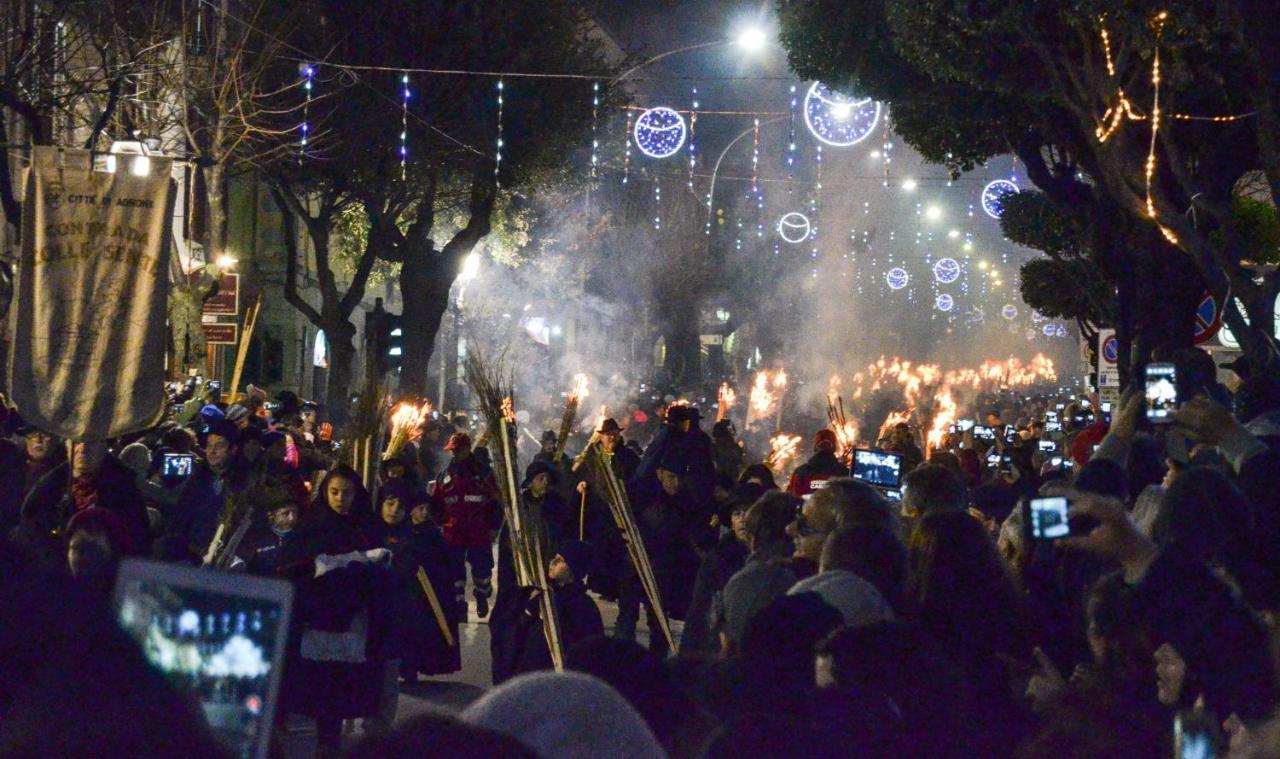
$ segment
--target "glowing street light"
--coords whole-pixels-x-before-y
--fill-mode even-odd
[[[942,208],[936,205],[930,205],[925,211],[925,218],[931,221],[936,221],[941,219],[943,215]]]
[[[221,269],[228,269],[234,267],[238,262],[237,258],[228,254],[223,254],[217,257],[216,262],[217,267]]]
[[[902,184],[902,188],[904,191],[911,192],[917,189],[918,184],[914,178],[909,178],[904,180]]]
[[[756,53],[761,51],[768,45],[768,35],[764,28],[757,26],[751,26],[742,30],[737,36],[734,43],[748,53]]]

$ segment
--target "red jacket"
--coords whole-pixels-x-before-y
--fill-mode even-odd
[[[491,545],[490,532],[500,526],[501,520],[497,489],[492,471],[473,458],[461,463],[453,462],[436,478],[431,494],[432,511],[441,527],[447,546],[457,548],[483,548]]]

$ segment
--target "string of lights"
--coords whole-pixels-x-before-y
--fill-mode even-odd
[[[496,86],[497,96],[497,135],[495,157],[494,175],[495,179],[495,186],[500,188],[500,174],[502,158],[502,153],[504,145],[503,132],[504,90],[504,81],[499,79]]]
[[[399,150],[401,174],[401,181],[405,180],[407,175],[408,135],[408,117],[410,93],[409,84],[409,75],[405,73],[401,77],[402,91],[402,129],[400,133],[400,146]]]
[[[306,154],[310,132],[309,113],[313,95],[313,84],[315,72],[315,67],[309,64],[304,64],[302,71],[304,79],[303,87],[305,95],[305,100],[303,108],[303,117],[300,126],[299,151],[298,159],[300,165]]]

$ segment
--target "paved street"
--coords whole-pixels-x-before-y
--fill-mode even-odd
[[[472,606],[467,623],[460,627],[462,647],[462,670],[451,675],[425,679],[413,684],[401,684],[396,719],[400,722],[425,713],[456,714],[491,687],[489,626],[487,620],[477,620]],[[314,755],[314,732],[309,719],[296,717],[289,723],[289,734],[286,740],[287,759],[308,759]],[[604,621],[606,634],[612,635],[617,615],[616,604],[602,602],[597,599]],[[642,643],[647,643],[648,633],[645,619],[642,613],[636,634]],[[349,740],[359,739],[360,726],[348,722],[348,728],[355,731],[347,736]],[[672,632],[677,635],[683,625],[675,621]]]

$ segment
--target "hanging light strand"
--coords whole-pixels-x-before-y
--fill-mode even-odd
[[[400,133],[400,145],[399,149],[401,176],[402,181],[406,180],[407,172],[408,138],[408,127],[407,129],[410,93],[408,73],[404,73],[401,78],[402,92],[402,129]]]
[[[624,135],[624,140],[625,144],[622,177],[622,184],[627,184],[629,180],[629,169],[631,161],[631,155],[632,111],[628,110],[626,113],[626,121]]]
[[[302,121],[299,128],[300,135],[298,160],[300,165],[305,156],[308,148],[311,126],[309,122],[309,110],[312,99],[315,68],[312,64],[303,64],[302,73],[304,79],[303,86],[305,97]]]
[[[497,133],[494,170],[495,186],[500,188],[501,184],[500,175],[503,153],[504,143],[504,127],[503,123],[504,101],[504,81],[500,78],[496,85],[497,97]]]
[[[592,119],[591,134],[592,140],[590,164],[590,177],[591,183],[588,187],[588,194],[597,179],[598,173],[598,156],[599,144],[597,131],[598,129],[598,111],[600,102],[599,93],[599,82],[594,82],[592,88]]]
[[[698,91],[696,87],[692,89],[692,106],[694,110],[691,113],[689,124],[688,147],[688,186],[691,191],[694,189],[694,175],[697,164],[697,158],[695,138],[696,134],[697,118],[697,109],[699,108]]]

